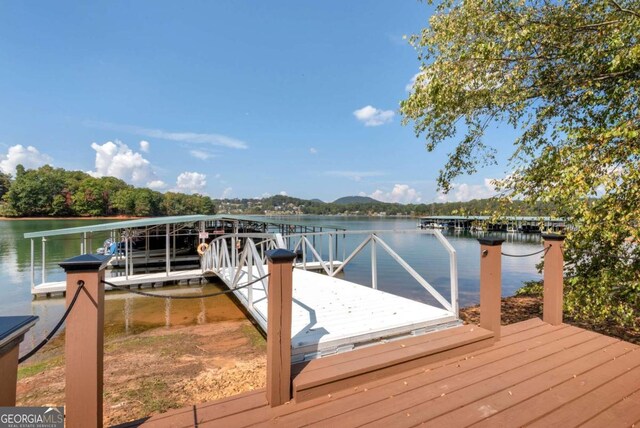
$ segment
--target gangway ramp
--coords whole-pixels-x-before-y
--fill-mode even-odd
[[[344,261],[334,260],[334,233],[328,232],[324,241],[329,243],[329,260],[322,260],[320,248],[313,248],[312,243],[323,241],[309,236],[281,236],[277,234],[237,234],[220,237],[211,242],[202,260],[203,272],[213,272],[226,284],[263,330],[267,331],[267,316],[268,266],[264,255],[267,250],[275,248],[289,248],[303,256],[303,261],[298,260],[293,271],[292,335],[291,348],[293,362],[309,360],[399,338],[457,326],[461,324],[457,311],[457,282],[455,252],[441,235],[437,238],[450,250],[452,273],[451,282],[452,286],[451,301],[446,299],[394,252],[376,233],[359,231],[366,237]],[[367,245],[375,246],[387,252],[421,284],[442,307],[438,307],[399,296],[381,290],[376,287],[368,287],[335,277]],[[415,233],[440,234],[436,231],[410,231]],[[305,265],[311,266],[320,273],[304,269]],[[376,263],[372,260],[373,270]]]
[[[359,346],[409,334],[416,334],[458,325],[460,321],[452,312],[385,292],[322,274],[295,268],[293,273],[292,338],[292,362],[311,359],[352,349]],[[253,289],[253,305],[249,305],[248,288],[237,289],[234,293],[265,331],[267,324],[267,300],[264,287],[258,286]],[[249,282],[246,270],[240,276],[240,283]],[[264,266],[265,274],[269,269]]]

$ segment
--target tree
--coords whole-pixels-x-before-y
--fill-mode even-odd
[[[55,169],[48,165],[43,166],[35,170],[26,170],[19,164],[16,169],[16,178],[4,198],[8,205],[8,210],[18,216],[52,216],[55,197],[61,195],[65,185],[61,169]]]
[[[640,305],[640,191],[640,0],[446,0],[439,3],[428,27],[409,39],[418,52],[421,67],[410,96],[400,104],[404,123],[413,121],[416,134],[425,136],[427,150],[432,151],[440,144],[455,141],[449,157],[438,178],[439,186],[447,192],[460,174],[473,173],[484,164],[494,162],[495,148],[483,141],[485,130],[495,122],[509,124],[520,131],[510,159],[513,173],[497,183],[505,199],[522,198],[529,202],[551,202],[576,228],[568,232],[566,253],[568,282],[567,307],[575,316],[633,323]]]

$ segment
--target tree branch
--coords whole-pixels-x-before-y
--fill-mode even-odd
[[[618,10],[622,12],[631,14],[638,18],[640,18],[640,13],[637,12],[630,9],[623,8],[616,0],[610,0],[615,6]]]

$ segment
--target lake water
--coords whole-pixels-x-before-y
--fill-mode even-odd
[[[63,314],[65,302],[63,298],[40,299],[33,301],[30,292],[31,273],[30,260],[30,241],[23,238],[23,233],[101,223],[106,220],[14,220],[0,222],[0,315],[21,315],[32,314],[40,316],[40,320],[26,339],[23,348],[28,349],[42,338]],[[106,334],[132,333],[163,325],[191,324],[243,318],[243,314],[228,297],[174,301],[159,299],[142,298],[125,292],[108,292],[105,314]],[[435,237],[427,235],[382,233],[380,237],[446,298],[450,297],[449,254]],[[480,251],[477,236],[467,232],[443,232],[457,252],[458,264],[459,300],[461,307],[479,303],[479,279]],[[399,265],[378,246],[377,257],[378,289],[425,302],[433,301],[425,290]],[[302,216],[285,219],[312,224],[329,224],[352,230],[382,230],[415,229],[417,220],[402,218],[369,218],[322,216]],[[534,266],[541,260],[539,256],[522,258],[502,257],[502,295],[512,295],[526,280],[541,279]],[[46,273],[47,281],[64,280],[64,274],[57,263],[80,253],[79,239],[67,237],[54,237],[48,239]],[[367,286],[371,286],[371,266],[370,247],[368,247],[346,267],[343,278]],[[540,235],[504,234],[503,252],[515,254],[531,253],[542,249]],[[366,236],[348,236],[339,239],[338,260],[349,254]],[[39,282],[41,273],[40,242],[35,240],[36,268],[36,282]],[[220,289],[219,284],[205,285],[208,292]],[[92,244],[96,247],[103,241],[96,237]],[[328,258],[327,242],[322,256]],[[198,286],[175,286],[181,290]]]

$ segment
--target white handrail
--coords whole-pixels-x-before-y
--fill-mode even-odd
[[[342,272],[349,263],[369,245],[371,245],[371,288],[378,288],[377,247],[381,248],[429,293],[445,309],[457,314],[459,309],[458,298],[457,256],[455,250],[439,230],[403,230],[362,230],[301,233],[287,235],[260,233],[242,233],[221,235],[210,242],[209,247],[202,256],[202,269],[216,274],[231,288],[237,288],[245,279],[249,282],[265,276],[266,251],[277,248],[290,248],[301,253],[302,260],[296,265],[306,270],[310,261],[317,261],[321,269],[329,276],[334,277]],[[450,301],[443,296],[379,236],[382,234],[403,234],[434,235],[442,246],[446,249],[449,255],[450,285]],[[335,259],[338,248],[337,238],[340,234],[344,236],[365,235],[363,239],[348,256],[341,261]],[[328,236],[328,260],[324,260],[321,255],[324,235]],[[254,284],[247,290],[248,305],[253,306]],[[268,280],[263,280],[256,284],[261,284],[265,291],[268,289]],[[320,242],[320,248],[315,245],[316,241]],[[308,239],[311,237],[319,237],[320,239]],[[244,243],[242,251],[238,249]],[[256,271],[258,276],[253,275]]]

